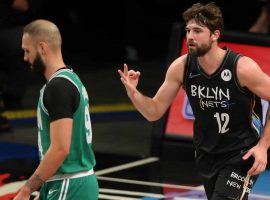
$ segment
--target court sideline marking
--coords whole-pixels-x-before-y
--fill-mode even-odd
[[[151,157],[149,158],[148,158],[132,162],[109,168],[102,170],[97,171],[96,174],[99,173],[99,176],[97,176],[98,180],[112,181],[125,183],[142,185],[158,187],[163,187],[181,189],[193,190],[197,190],[201,191],[204,190],[202,186],[195,187],[179,185],[171,184],[166,184],[153,182],[139,181],[135,180],[125,179],[106,177],[100,176],[106,174],[127,169],[135,167],[142,165],[148,164],[154,162],[156,162],[160,159],[157,157]],[[133,191],[129,191],[110,189],[100,188],[100,192],[112,194],[120,194],[138,196],[138,195],[143,196],[160,197],[164,197],[164,195],[160,194],[146,193]],[[19,181],[11,183],[5,185],[0,187],[0,196],[5,195],[3,194],[15,192],[27,181],[23,180],[25,181]],[[138,200],[137,198],[133,198],[120,196],[101,194],[99,196],[100,199],[115,200]],[[270,199],[270,197],[268,196],[260,195],[256,194],[252,194],[249,196],[265,199]],[[187,198],[177,197],[177,200],[187,200],[190,198]]]
[[[173,188],[178,189],[194,190],[203,191],[203,186],[194,187],[190,186],[179,185],[173,184],[159,183],[155,182],[141,181],[128,179],[116,178],[109,177],[97,176],[98,180],[110,181],[115,182],[125,183],[132,184],[148,186],[159,187]]]
[[[120,171],[123,170],[128,169],[139,166],[144,165],[155,162],[159,161],[159,158],[157,157],[150,157],[148,158],[136,161],[129,163],[124,164],[113,167],[112,167],[105,169],[96,171],[95,174],[98,176],[111,173],[114,172]]]
[[[26,180],[22,181],[18,181],[6,184],[0,187],[0,197],[9,193],[14,193],[18,191],[26,182]]]
[[[99,188],[99,192],[102,193],[114,194],[118,194],[134,196],[153,197],[151,198],[165,198],[165,196],[161,194],[152,193],[140,192],[133,191],[121,190],[113,189]]]
[[[96,175],[102,175],[118,171],[135,167],[158,161],[160,159],[157,157],[150,157],[148,158],[139,160],[134,162],[128,163],[121,165],[109,168],[95,172]],[[26,180],[22,181],[18,181],[6,184],[0,187],[0,196],[7,194],[7,192],[10,193],[16,192],[22,186],[23,186],[26,181]]]
[[[109,200],[141,200],[141,198],[133,198],[129,197],[117,196],[113,196],[109,195],[99,194],[98,198],[100,199]]]

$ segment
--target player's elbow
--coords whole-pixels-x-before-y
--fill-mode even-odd
[[[68,156],[70,152],[70,148],[68,147],[65,147],[61,148],[61,154],[66,157]]]
[[[163,116],[161,115],[152,115],[148,116],[145,116],[145,117],[149,122],[153,122],[158,120]]]
[[[153,122],[158,120],[160,118],[149,118],[147,119],[149,122]]]
[[[62,150],[58,150],[57,154],[59,155],[57,156],[63,160],[65,160],[69,154],[70,151],[66,149],[60,149]]]
[[[153,110],[149,110],[149,111],[145,116],[146,119],[151,122],[159,120],[163,115],[164,113],[162,110],[158,109],[151,109]]]
[[[53,151],[55,154],[58,154],[58,156],[65,158],[69,155],[70,151],[70,148],[68,147],[62,146],[60,147],[54,148]]]
[[[162,118],[162,117],[165,113],[166,112],[166,108],[163,104],[163,103],[160,102],[154,99],[153,98],[153,103],[148,107],[147,112],[145,112],[147,116],[145,116],[147,120],[151,122],[156,121]]]

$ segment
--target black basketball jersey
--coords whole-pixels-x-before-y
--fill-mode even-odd
[[[189,55],[187,57],[184,76],[184,88],[186,92],[195,117],[194,126],[194,142],[196,151],[198,151],[202,154],[213,155],[217,157],[220,155],[226,155],[227,158],[230,153],[238,152],[249,147],[252,144],[257,142],[262,131],[262,111],[261,100],[246,88],[242,88],[239,83],[237,78],[236,69],[237,61],[241,55],[227,49],[226,54],[219,68],[211,75],[207,75],[199,64],[197,57]]]

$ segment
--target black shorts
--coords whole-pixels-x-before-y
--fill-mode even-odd
[[[251,189],[254,185],[258,177],[259,176],[250,176],[252,177],[247,176],[247,172],[251,167],[253,163],[254,162],[245,162],[244,164],[240,165],[227,165],[219,171],[219,173],[209,179],[205,179],[203,180],[206,193],[208,199],[211,200],[247,200]]]

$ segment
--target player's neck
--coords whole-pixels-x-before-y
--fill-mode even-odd
[[[66,66],[64,62],[63,61],[62,57],[61,56],[53,59],[50,59],[51,62],[48,62],[46,66],[46,69],[44,75],[47,80],[49,80],[54,73],[60,69]]]
[[[204,56],[198,57],[198,61],[200,65],[204,70],[207,74],[211,74],[215,72],[222,62],[227,51],[217,46],[213,46]]]

